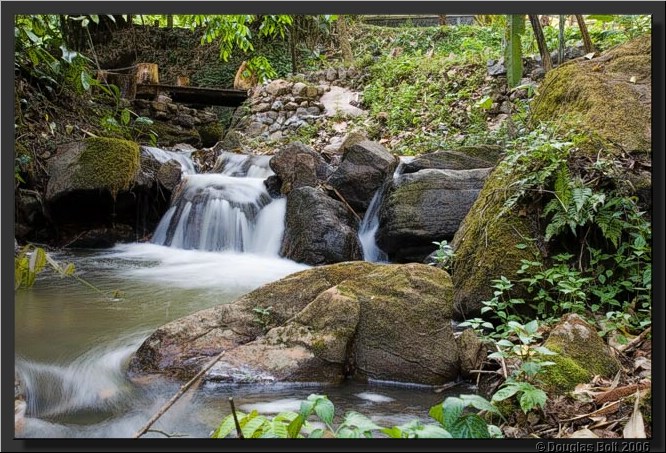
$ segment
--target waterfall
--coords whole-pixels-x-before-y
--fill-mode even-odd
[[[376,234],[379,228],[379,213],[385,194],[389,187],[391,182],[401,175],[403,171],[404,164],[414,159],[410,156],[400,156],[400,163],[397,167],[391,179],[386,181],[375,193],[359,227],[358,237],[363,251],[363,257],[365,261],[374,262],[387,262],[388,258],[385,252],[380,249],[376,241]]]
[[[273,174],[268,165],[270,156],[252,156],[223,152],[219,157],[214,168],[218,173],[198,174],[186,174],[174,193],[171,206],[161,220],[154,233],[152,243],[184,249],[245,252],[274,256],[278,254],[284,229],[284,218],[286,211],[285,199],[272,199],[265,188],[264,179]]]
[[[175,160],[180,164],[184,174],[192,174],[196,173],[192,158],[192,151],[178,151],[180,152],[164,150],[158,148],[146,146],[142,146],[141,148],[144,153],[148,154],[161,164],[165,163],[170,160]]]

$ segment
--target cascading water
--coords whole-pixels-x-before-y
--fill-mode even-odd
[[[175,193],[172,205],[160,222],[155,232],[152,243],[179,248],[212,251],[235,251],[277,256],[284,228],[284,218],[286,210],[286,201],[282,199],[273,200],[269,195],[262,180],[273,174],[268,165],[270,158],[266,156],[246,156],[223,152],[214,167],[221,173],[194,175],[187,175]]]
[[[363,252],[363,257],[365,261],[374,262],[386,262],[388,258],[385,252],[380,249],[376,241],[376,234],[379,228],[379,212],[386,192],[391,182],[387,180],[375,193],[360,225],[358,236]],[[414,157],[400,156],[400,163],[394,172],[392,179],[394,180],[402,174],[404,164],[412,160]]]

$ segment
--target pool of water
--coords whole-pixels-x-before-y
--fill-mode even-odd
[[[16,292],[15,329],[17,372],[27,387],[27,408],[25,424],[16,437],[131,437],[183,384],[164,378],[130,381],[125,373],[130,356],[155,328],[172,320],[221,303],[228,303],[256,287],[308,267],[276,257],[248,254],[180,250],[152,244],[130,244],[103,251],[84,251],[55,254],[57,260],[76,263],[78,275],[94,286],[96,291],[72,278],[61,278],[45,271],[33,288]],[[209,384],[188,391],[153,427],[166,433],[194,437],[206,437],[230,411],[228,397],[233,396],[238,409],[246,412],[254,409],[267,414],[298,409],[300,402],[312,393],[326,394],[335,403],[337,416],[353,410],[369,415],[380,425],[391,426],[417,417],[426,418],[428,409],[446,397],[426,387],[373,383],[347,382],[339,385],[274,384],[255,386],[228,386]],[[160,432],[148,432],[145,437],[164,437]]]

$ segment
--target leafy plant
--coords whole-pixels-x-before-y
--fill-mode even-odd
[[[75,267],[73,263],[65,264],[61,264],[55,261],[43,248],[28,244],[19,250],[15,257],[15,276],[14,274],[15,289],[31,287],[35,282],[37,275],[40,274],[47,265],[49,266],[62,277],[74,275]]]
[[[438,246],[438,247],[433,258],[436,264],[442,265],[441,266],[446,269],[449,269],[452,261],[455,256],[454,248],[445,240],[438,242],[434,242],[432,243]]]
[[[518,343],[507,338],[497,341],[498,351],[489,355],[489,358],[511,362],[515,364],[511,374],[497,392],[492,396],[492,401],[503,401],[516,395],[522,411],[526,413],[538,407],[544,408],[547,398],[546,393],[537,386],[539,373],[543,371],[544,367],[554,365],[554,362],[542,360],[541,357],[557,354],[544,347],[535,344],[541,339],[538,329],[538,321],[534,320],[524,325],[512,320],[507,323],[508,332],[518,339]]]
[[[260,415],[255,410],[249,414],[235,412],[244,438],[319,438],[324,437],[347,438],[371,438],[380,433],[393,438],[479,438],[502,437],[500,429],[494,425],[489,425],[479,413],[469,413],[469,407],[502,418],[497,408],[485,399],[477,395],[462,395],[458,397],[449,397],[442,403],[431,408],[429,414],[438,424],[433,423],[425,424],[416,419],[403,425],[390,428],[383,428],[364,415],[354,411],[347,412],[336,429],[334,425],[335,408],[332,402],[324,395],[311,394],[301,405],[298,413],[290,412],[283,412],[271,418]],[[231,436],[235,429],[234,414],[229,414],[212,434],[213,439]],[[315,416],[324,424],[326,428],[314,428],[307,422],[311,416]]]
[[[254,307],[252,311],[256,314],[253,322],[259,324],[265,331],[271,322],[272,310],[272,306],[267,307]]]

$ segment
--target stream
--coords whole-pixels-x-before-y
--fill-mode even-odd
[[[233,302],[240,296],[264,284],[309,267],[278,256],[286,207],[285,199],[271,200],[262,182],[271,172],[268,161],[224,153],[218,162],[219,173],[195,174],[189,156],[171,156],[175,153],[148,147],[145,151],[160,159],[175,158],[183,167],[185,178],[157,228],[150,243],[121,244],[107,250],[83,250],[54,253],[55,260],[75,263],[78,276],[97,288],[98,292],[72,278],[61,278],[47,270],[41,274],[33,288],[16,291],[15,301],[16,372],[25,386],[27,405],[25,422],[16,437],[130,437],[177,392],[182,383],[160,376],[130,380],[126,372],[130,356],[156,328],[175,319],[218,304]],[[270,384],[235,386],[209,383],[189,391],[155,423],[145,437],[162,437],[166,434],[193,437],[208,437],[229,412],[228,398],[233,395],[238,410],[273,414],[286,410],[297,411],[302,400],[312,393],[326,394],[335,405],[337,418],[351,410],[361,412],[383,426],[399,425],[416,417],[426,420],[429,408],[446,398],[428,387],[380,382],[346,382],[336,385],[306,384]],[[374,231],[364,239],[374,243]]]

